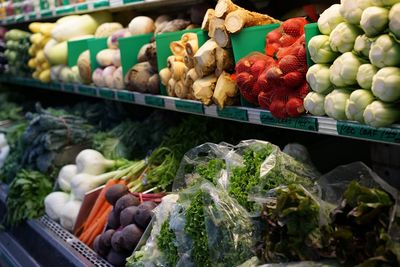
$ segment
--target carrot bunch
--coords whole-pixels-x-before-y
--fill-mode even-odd
[[[102,233],[106,225],[108,220],[108,216],[112,209],[112,205],[106,200],[106,191],[114,185],[119,184],[126,184],[126,180],[120,180],[110,179],[100,193],[86,221],[80,230],[82,231],[78,238],[84,243],[92,248],[94,240],[98,235]]]

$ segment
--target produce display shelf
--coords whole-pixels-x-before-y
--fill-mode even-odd
[[[50,19],[73,14],[87,13],[104,10],[108,10],[111,11],[123,8],[130,8],[137,11],[142,11],[160,8],[180,7],[191,6],[197,3],[201,3],[201,0],[151,0],[147,1],[141,0],[97,0],[76,4],[57,7],[50,9],[30,12],[30,13],[8,16],[0,21],[0,26],[7,26],[34,21],[46,19]]]
[[[68,267],[72,266],[81,267],[111,267],[113,266],[100,257],[92,250],[84,244],[76,237],[64,229],[57,223],[52,220],[46,214],[40,218],[35,220],[29,220],[14,228],[0,233],[0,266],[15,266],[19,267],[30,266],[34,267],[39,266],[49,266]],[[7,186],[0,184],[0,219],[5,215],[5,204],[7,193]]]
[[[391,144],[400,145],[400,125],[394,125],[389,128],[376,128],[354,122],[346,121],[339,121],[326,117],[314,116],[306,115],[299,118],[295,118],[280,120],[274,118],[269,111],[253,108],[235,106],[231,107],[226,107],[221,111],[216,105],[206,106],[197,101],[179,99],[167,96],[146,94],[124,90],[118,90],[107,88],[100,88],[92,86],[78,84],[56,83],[43,83],[31,78],[14,77],[0,76],[0,82],[63,92],[70,93],[135,104],[146,106],[216,118],[261,125],[295,130],[350,138]]]

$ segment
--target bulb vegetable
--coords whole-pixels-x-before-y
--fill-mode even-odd
[[[52,220],[59,221],[62,211],[64,207],[70,199],[70,195],[68,193],[62,192],[53,192],[46,196],[44,202],[46,215],[47,214]]]
[[[69,192],[71,190],[71,186],[70,185],[72,177],[74,177],[77,173],[77,166],[72,164],[70,164],[63,167],[62,167],[58,175],[57,182],[61,190],[65,192]]]
[[[344,18],[341,16],[340,11],[341,5],[339,4],[334,4],[324,11],[320,16],[318,20],[318,27],[321,33],[327,35],[329,35],[336,26],[342,22],[344,22]]]
[[[375,99],[372,93],[368,90],[359,89],[352,92],[349,99],[347,100],[346,105],[346,111],[345,109],[347,119],[360,122],[360,123],[364,123],[364,116],[363,118],[364,111],[368,105],[372,103]]]
[[[395,41],[394,38],[387,34],[385,34],[377,38],[375,42],[372,43],[370,52],[369,56],[371,63],[378,67],[378,68],[382,68],[388,66],[396,66],[400,64],[400,44]]]
[[[356,85],[357,83],[357,76],[358,70],[361,64],[364,63],[361,59],[352,53],[348,52],[342,55],[335,60],[331,66],[330,69],[331,74],[330,79],[332,83],[336,86],[340,87]]]
[[[378,35],[384,31],[388,26],[389,18],[389,12],[386,8],[374,6],[373,6],[366,8],[362,14],[360,25],[363,30],[368,37],[373,37]]]
[[[313,37],[310,41],[308,45],[310,56],[313,62],[318,63],[326,64],[327,63],[331,63],[338,57],[338,53],[334,52],[330,46],[329,37],[330,36],[324,35],[318,35]]]
[[[344,19],[348,22],[352,24],[359,25],[363,11],[367,8],[371,6],[371,1],[369,0],[342,0],[341,3],[340,13]]]
[[[377,73],[378,69],[378,68],[371,64],[364,64],[360,66],[357,73],[357,82],[360,86],[360,87],[364,89],[371,90],[372,86],[372,80],[375,74]]]
[[[333,51],[342,53],[349,52],[353,50],[355,41],[357,37],[358,36],[362,34],[362,30],[358,27],[349,23],[345,22],[343,22],[336,26],[336,27],[331,33],[329,38],[330,42],[330,45]]]
[[[390,10],[389,15],[389,28],[391,32],[395,35],[397,39],[400,39],[400,3],[396,3]]]
[[[400,120],[400,111],[399,107],[393,104],[380,101],[376,100],[367,106],[364,112],[364,119],[365,123],[371,126],[376,127],[383,127],[388,126]]]
[[[363,56],[367,58],[369,57],[369,55],[371,47],[373,40],[368,37],[364,34],[365,35],[361,35],[356,38],[354,46],[354,51],[358,53],[361,56]]]
[[[372,83],[372,90],[373,94],[383,101],[388,102],[392,102],[397,101],[400,97],[400,68],[394,67],[386,67],[379,70],[373,78]]]
[[[304,99],[304,106],[305,110],[313,115],[320,116],[324,116],[325,114],[324,103],[325,99],[325,95],[319,93],[313,92],[311,92],[307,94],[307,95]]]
[[[94,175],[98,175],[103,173],[108,169],[112,168],[114,166],[115,162],[116,161],[105,159],[104,157],[101,153],[95,150],[89,149],[87,149],[82,151],[77,155],[76,160],[77,173],[82,173]]]
[[[316,64],[312,66],[311,66],[307,72],[306,77],[306,79],[310,86],[312,90],[319,93],[326,94],[332,91],[333,89],[333,85],[330,80],[330,70],[328,66],[329,65],[320,64]]]
[[[337,120],[345,120],[347,119],[345,109],[346,111],[346,103],[350,96],[350,92],[349,90],[341,89],[335,89],[329,94],[325,97],[325,100],[324,105],[325,111],[328,116]]]
[[[60,223],[62,227],[69,231],[73,231],[80,209],[82,202],[77,200],[71,200],[65,204],[61,211],[60,219]]]

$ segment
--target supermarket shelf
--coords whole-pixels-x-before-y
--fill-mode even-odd
[[[163,9],[167,8],[176,7],[183,8],[181,7],[191,6],[194,4],[203,2],[200,0],[126,0],[96,0],[94,1],[90,1],[83,3],[58,7],[51,9],[31,12],[26,14],[20,14],[6,17],[6,18],[0,21],[0,25],[4,26],[40,20],[46,20],[72,14],[76,14],[87,13],[104,10],[115,11],[124,8],[132,9],[137,11],[154,10],[162,7]]]
[[[53,83],[45,84],[31,78],[11,77],[0,76],[0,82],[20,85],[76,94],[141,105],[175,111],[194,114],[223,119],[261,125],[295,130],[343,137],[384,143],[400,145],[400,125],[394,125],[390,128],[375,128],[354,122],[344,121],[337,121],[327,117],[309,116],[309,115],[298,118],[293,118],[281,120],[275,119],[270,112],[260,109],[244,107],[227,107],[222,110],[218,109],[215,105],[206,106],[197,101],[188,100],[184,100],[166,96],[145,94],[123,90],[117,90],[77,84]]]
[[[92,250],[63,228],[45,215],[37,220],[30,220],[12,229],[4,231],[0,234],[0,266],[29,266],[33,267],[40,266],[49,266],[68,267],[72,266],[81,267],[112,267],[109,263],[100,257]],[[5,201],[7,188],[2,184],[0,184],[0,219],[5,213]]]

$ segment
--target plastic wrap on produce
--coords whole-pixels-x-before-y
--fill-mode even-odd
[[[190,150],[185,154],[182,160],[173,185],[173,192],[192,184],[202,178],[209,180],[225,188],[227,187],[227,174],[225,168],[225,156],[233,149],[232,145],[225,143],[219,144],[209,143],[205,143]]]

